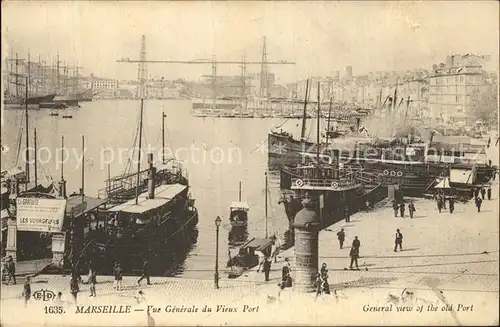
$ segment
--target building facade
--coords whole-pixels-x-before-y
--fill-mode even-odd
[[[450,123],[465,123],[470,113],[472,96],[475,92],[479,92],[484,83],[482,68],[485,60],[484,56],[468,55],[456,55],[448,56],[446,62],[439,65],[434,65],[432,74],[429,77],[429,111],[431,116],[435,121]]]

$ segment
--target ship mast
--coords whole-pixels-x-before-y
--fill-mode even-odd
[[[327,124],[326,141],[326,147],[328,147],[329,135],[330,131],[331,109],[332,111],[332,97],[330,97],[329,107],[328,118]]]
[[[165,163],[165,119],[167,116],[163,111],[162,113],[162,163]]]
[[[241,188],[242,184],[240,180],[239,185],[239,199],[238,197],[239,200],[237,201],[241,202],[241,194],[242,186]]]
[[[321,105],[320,104],[320,82],[318,82],[317,101],[318,101],[317,116],[317,148],[316,159],[318,164],[319,164],[320,148],[320,113],[321,115],[320,109]]]
[[[34,132],[34,174],[35,192],[37,189],[38,185],[37,166],[37,131],[35,127]]]
[[[137,206],[138,202],[139,193],[140,175],[140,165],[141,157],[142,137],[143,117],[144,98],[141,98],[140,118],[139,133],[139,146],[138,157],[137,170],[136,191],[135,203]]]
[[[141,42],[141,48],[140,57],[141,61],[139,64],[139,73],[138,71],[139,83],[138,94],[140,98],[140,111],[139,134],[139,146],[137,168],[136,192],[135,203],[137,206],[138,202],[139,193],[140,175],[140,169],[141,155],[142,139],[143,119],[144,103],[144,99],[146,95],[147,72],[146,69],[146,39],[143,34]]]
[[[24,99],[25,109],[25,114],[26,120],[25,118],[26,139],[26,162],[25,166],[26,174],[26,191],[28,191],[28,184],[30,176],[29,169],[29,130],[28,105],[28,94],[29,76],[26,76],[25,101]]]
[[[268,236],[268,181],[267,170],[265,173],[265,237],[267,240]]]
[[[307,79],[306,82],[306,86],[304,102],[303,113],[302,125],[301,132],[301,140],[305,139],[306,123],[307,105],[308,96],[309,88],[309,79]]]

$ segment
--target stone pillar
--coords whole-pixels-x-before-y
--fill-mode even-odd
[[[52,236],[52,244],[53,264],[57,267],[62,266],[63,262],[64,253],[65,247],[65,233],[53,233]]]
[[[7,237],[6,250],[6,256],[12,256],[14,262],[17,262],[17,224],[16,220],[9,218],[7,222]]]
[[[295,244],[296,270],[294,286],[297,291],[304,292],[314,292],[315,290],[314,284],[318,271],[318,239],[320,223],[317,213],[314,211],[312,203],[309,199],[304,199],[303,204],[302,202],[304,208],[298,212],[292,225],[295,233]]]

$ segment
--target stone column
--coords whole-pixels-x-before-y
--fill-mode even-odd
[[[12,256],[14,262],[17,262],[17,224],[16,220],[9,218],[7,222],[7,237],[6,250],[6,256]]]
[[[318,238],[320,225],[318,215],[313,209],[313,207],[309,199],[304,199],[303,204],[304,208],[295,215],[295,220],[292,226],[294,228],[295,236],[295,245],[296,267],[294,286],[297,291],[304,292],[314,292],[315,290],[314,284],[318,271]]]
[[[63,262],[64,253],[65,247],[65,233],[53,233],[52,236],[52,244],[53,264],[57,267],[62,266]]]

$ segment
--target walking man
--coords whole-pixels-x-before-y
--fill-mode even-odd
[[[337,234],[340,246],[340,250],[341,249],[343,248],[343,244],[345,240],[345,233],[343,227]]]
[[[261,251],[256,251],[256,253],[258,256],[259,263],[258,266],[257,272],[260,272],[261,268],[263,268],[263,267],[265,260],[265,256],[263,252]]]
[[[454,200],[455,199],[451,198],[449,200],[449,209],[451,214],[453,213],[454,209]]]
[[[359,258],[359,254],[360,242],[357,236],[355,236],[355,238],[352,243],[352,248],[356,248],[357,250],[357,254]]]
[[[479,197],[477,197],[476,202],[477,212],[479,213],[481,208],[482,202],[481,198]]]
[[[439,213],[441,213],[441,212],[443,205],[442,199],[441,196],[438,196],[437,201],[437,205]]]
[[[345,222],[350,222],[350,213],[349,206],[346,206],[344,209],[344,214]]]
[[[403,236],[399,229],[398,228],[395,237],[395,243],[394,252],[397,252],[397,248],[399,244],[400,251],[402,251],[402,244]]]
[[[397,203],[395,202],[397,201],[393,201],[393,207],[394,213],[394,217],[397,217],[398,215],[398,211],[399,207]]]
[[[269,276],[271,268],[271,262],[270,258],[265,258],[264,264],[263,265],[263,269],[265,276],[265,280],[266,282],[269,281]]]
[[[15,264],[13,261],[13,260],[12,256],[9,255],[7,259],[7,263],[6,267],[7,269],[8,279],[6,283],[7,285],[9,284],[11,279],[13,279],[13,283],[15,286],[16,282],[15,272],[16,272]]]
[[[491,186],[489,186],[487,192],[487,196],[488,200],[491,200],[491,195],[492,193]]]
[[[30,277],[27,277],[24,284],[23,289],[22,295],[24,298],[24,307],[26,308],[28,303],[31,296],[31,292]]]
[[[405,209],[405,205],[403,201],[400,205],[400,212],[401,218],[404,218]]]
[[[147,283],[147,285],[151,285],[150,281],[149,270],[149,264],[147,260],[144,260],[143,267],[143,272],[141,276],[137,282],[139,286],[141,286],[140,282],[144,279],[146,279]]]
[[[356,266],[356,269],[359,269],[358,264],[359,250],[360,249],[356,247],[352,247],[350,251],[350,254],[351,260],[349,269],[353,270],[353,264],[357,265]]]
[[[90,297],[96,297],[96,272],[93,270],[91,270],[91,274],[88,281],[90,285],[89,289],[90,291]]]
[[[74,304],[77,305],[77,295],[79,291],[79,287],[78,283],[79,281],[77,277],[72,276],[70,282],[70,292],[72,295],[74,300]]]
[[[486,192],[484,188],[481,188],[481,192],[482,200],[486,199],[485,198]]]
[[[408,206],[410,217],[411,218],[413,218],[414,213],[416,210],[413,202],[411,199],[409,206]]]
[[[121,267],[119,263],[115,263],[114,274],[116,286],[116,290],[120,291],[121,289],[123,276],[122,275],[122,271]]]

